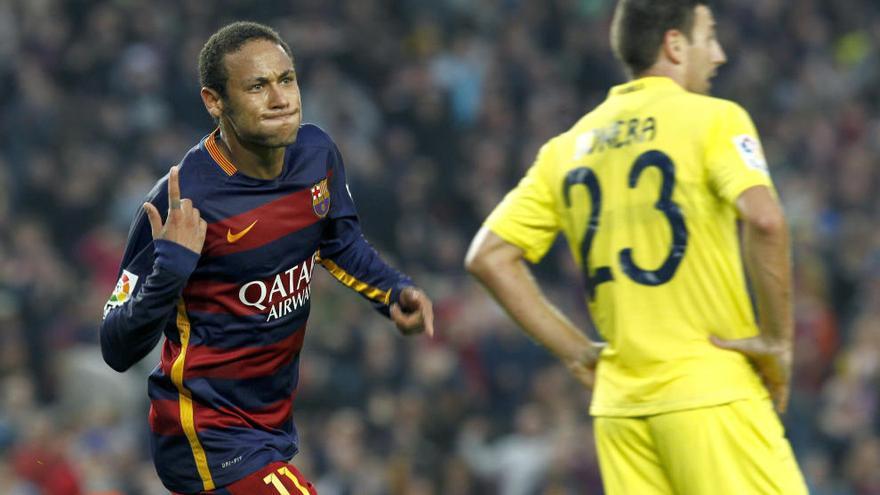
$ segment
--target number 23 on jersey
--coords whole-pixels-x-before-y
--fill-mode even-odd
[[[632,246],[621,249],[618,254],[618,262],[623,273],[636,283],[648,286],[657,286],[669,282],[674,276],[686,252],[688,241],[688,230],[680,206],[671,199],[676,185],[675,165],[668,155],[658,150],[650,150],[639,155],[631,166],[628,175],[628,188],[637,189],[642,172],[654,166],[661,173],[662,181],[654,207],[664,215],[669,224],[672,234],[672,242],[665,260],[656,268],[647,268],[639,266],[635,261],[633,252],[639,246]],[[606,282],[612,282],[614,278],[610,267],[606,266],[591,268],[589,262],[589,256],[594,238],[601,226],[602,200],[602,187],[596,174],[589,167],[578,167],[567,173],[563,185],[563,196],[567,209],[572,207],[571,190],[580,185],[587,189],[591,207],[585,234],[579,248],[588,292],[591,299],[595,297],[596,286]]]

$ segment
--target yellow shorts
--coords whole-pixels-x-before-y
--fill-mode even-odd
[[[595,417],[595,431],[601,474],[607,495],[806,495],[808,491],[778,417],[768,398],[738,401],[722,405],[641,417]]]

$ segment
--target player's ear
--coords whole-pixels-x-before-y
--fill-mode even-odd
[[[206,109],[211,116],[218,121],[223,111],[223,100],[219,93],[215,90],[207,87],[201,87],[200,94]]]
[[[662,54],[674,64],[677,65],[683,62],[685,54],[686,42],[686,38],[682,32],[675,29],[667,31],[664,35],[662,46]]]

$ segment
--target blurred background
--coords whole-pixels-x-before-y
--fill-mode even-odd
[[[295,417],[303,439],[296,463],[325,495],[602,494],[587,407],[589,397],[543,350],[530,342],[462,271],[464,250],[484,217],[531,163],[537,148],[603,99],[609,86],[624,81],[607,43],[612,0],[0,0],[0,494],[164,494],[148,455],[146,376],[158,359],[153,355],[122,376],[105,366],[96,343],[102,307],[113,288],[129,222],[153,183],[213,126],[198,97],[197,52],[212,32],[232,19],[262,20],[278,29],[295,52],[306,120],[320,124],[333,136],[345,156],[350,184],[368,238],[396,265],[407,272],[435,298],[438,338],[398,338],[391,324],[324,273],[316,279]],[[880,495],[880,228],[880,4],[875,0],[716,0],[721,40],[729,59],[716,81],[714,94],[743,103],[755,119],[794,232],[797,333],[792,403],[784,423],[814,495]],[[534,269],[551,299],[588,330],[579,275],[560,244]]]

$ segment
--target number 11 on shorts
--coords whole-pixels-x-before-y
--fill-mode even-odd
[[[290,493],[284,485],[278,475],[284,476],[291,480],[302,495],[309,495],[309,492],[301,484],[294,474],[284,465],[277,470],[278,476],[276,473],[271,473],[263,478],[266,485],[272,484],[279,494],[280,495],[291,495]]]

